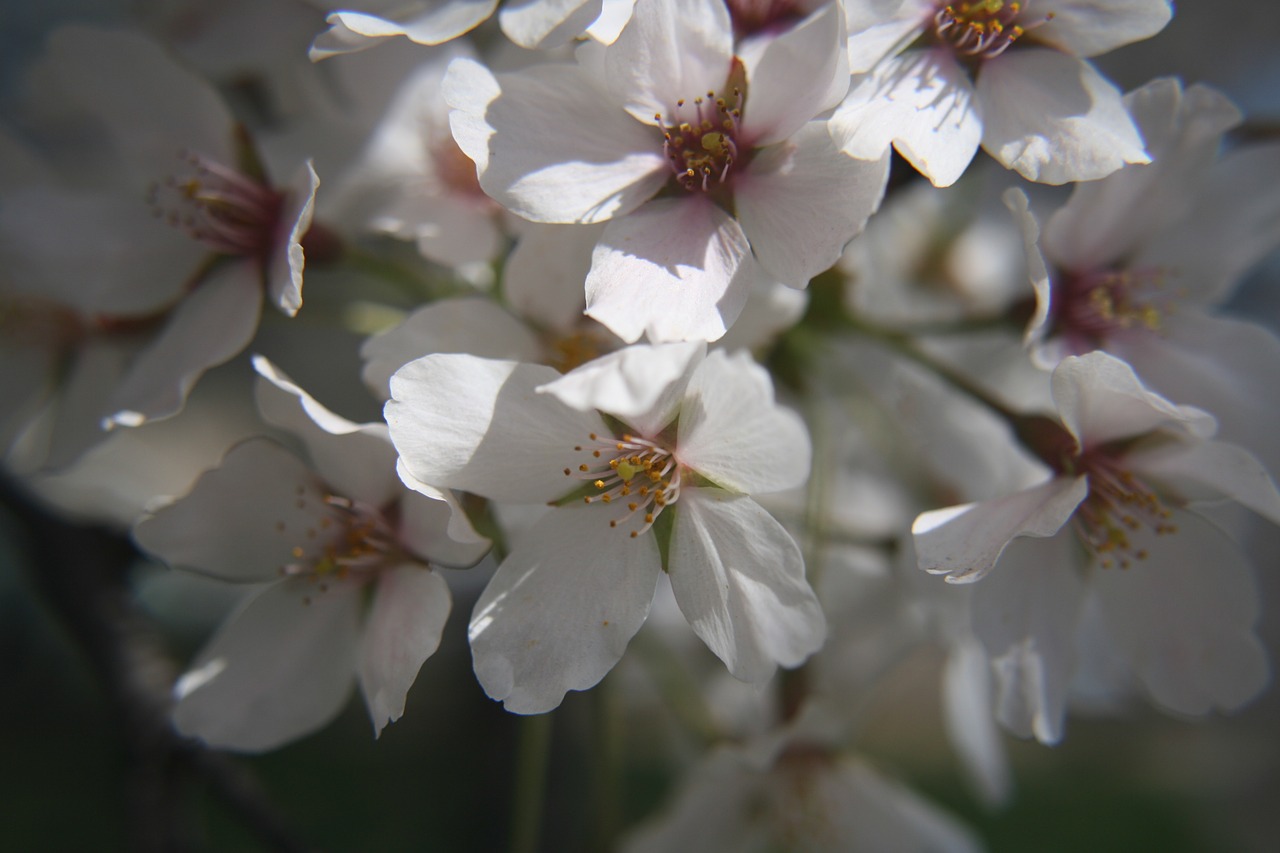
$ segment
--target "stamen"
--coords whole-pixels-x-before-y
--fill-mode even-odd
[[[1131,540],[1131,535],[1145,528],[1160,536],[1177,532],[1177,526],[1169,522],[1171,514],[1148,485],[1130,471],[1120,467],[1116,460],[1102,448],[1083,454],[1079,461],[1080,469],[1088,475],[1089,494],[1077,509],[1072,521],[1081,540],[1094,555],[1102,568],[1129,568],[1135,560],[1145,560],[1147,553]]]
[[[664,135],[664,153],[677,180],[687,190],[709,191],[713,179],[720,184],[726,181],[739,155],[736,139],[742,116],[743,95],[740,89],[734,88],[732,105],[723,97],[717,97],[713,91],[708,92],[705,99],[696,97],[693,102],[694,112],[693,121],[679,120],[669,126],[661,114],[654,115]],[[677,102],[677,114],[685,108],[686,101],[682,99]]]
[[[1027,32],[1046,23],[1054,17],[1050,11],[1042,19],[1030,21],[1023,19],[1025,8],[1023,3],[1000,0],[976,0],[941,6],[934,15],[932,32],[935,41],[948,45],[957,55],[978,60],[992,59],[1002,54]]]
[[[629,538],[636,538],[650,529],[664,508],[677,501],[681,487],[682,470],[671,451],[655,441],[627,434],[617,438],[600,438],[592,434],[593,445],[577,445],[574,452],[590,454],[592,464],[581,463],[576,472],[566,468],[566,473],[588,483],[596,493],[585,495],[582,501],[588,505],[599,503],[607,505],[620,504],[626,511],[608,518],[610,528],[628,525]],[[639,524],[627,525],[638,516],[641,520]]]
[[[184,151],[179,153],[184,172],[166,177],[148,187],[146,200],[156,217],[181,230],[218,253],[239,256],[265,256],[272,246],[284,195],[217,161],[196,153]]]
[[[1144,329],[1151,332],[1160,332],[1166,317],[1174,313],[1183,290],[1168,287],[1169,275],[1163,268],[1139,268],[1123,270],[1106,270],[1083,274],[1065,274],[1055,285],[1054,296],[1055,302],[1054,331],[1071,339],[1081,352],[1093,349],[1111,335],[1119,332]]]

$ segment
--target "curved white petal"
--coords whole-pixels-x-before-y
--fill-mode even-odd
[[[1092,0],[1067,0],[1054,3],[1051,17],[1033,30],[1035,40],[1055,47],[1067,53],[1083,57],[1096,56],[1127,44],[1149,38],[1162,30],[1172,17],[1173,9],[1170,0],[1110,0],[1104,4]],[[1029,15],[1036,16],[1039,10],[1033,4]]]
[[[491,541],[477,533],[451,491],[445,490],[438,499],[414,492],[403,493],[398,506],[398,539],[406,548],[435,566],[462,568],[473,566],[489,551]]]
[[[891,144],[937,187],[950,186],[961,176],[977,151],[983,132],[983,111],[965,71],[948,51],[936,50],[912,50],[885,60],[865,75],[854,78],[850,92],[830,118],[830,134],[838,147],[853,158],[878,161]]]
[[[1254,511],[1276,524],[1280,524],[1280,495],[1274,481],[1260,461],[1248,451],[1230,443],[1215,441],[1204,441],[1191,444],[1156,449],[1148,453],[1136,452],[1128,454],[1125,461],[1137,472],[1153,478],[1171,488],[1185,500],[1215,500],[1226,497]]]
[[[889,157],[887,152],[877,160],[856,159],[842,154],[835,146],[824,122],[813,121],[796,132],[791,138],[757,152],[744,173],[733,183],[736,214],[759,262],[775,279],[798,289],[806,286],[811,278],[833,266],[850,240],[861,230],[882,199],[889,171]]]
[[[732,676],[754,684],[770,679],[777,666],[796,667],[822,646],[826,635],[825,618],[814,593],[805,578],[803,558],[794,540],[768,512],[749,498],[710,488],[686,488],[680,493],[671,543],[669,572],[676,601],[694,631],[725,664]]]
[[[1235,544],[1210,523],[1190,513],[1174,510],[1175,533],[1157,536],[1146,527],[1132,533],[1134,547],[1146,550],[1146,557],[1125,568],[1096,570],[1093,578],[1110,637],[1156,703],[1177,713],[1202,715],[1214,709],[1235,710],[1266,687],[1270,674],[1265,651],[1254,631],[1261,611],[1248,562]]]
[[[945,721],[950,741],[958,753],[967,777],[984,802],[993,806],[1007,802],[1012,789],[1011,773],[1007,756],[993,718],[991,664],[981,644],[971,638],[952,645],[943,674],[943,692]]]
[[[609,223],[596,248],[586,283],[587,313],[629,343],[646,334],[652,342],[719,339],[738,316],[753,285],[763,274],[737,221],[701,195],[652,200],[630,215]]]
[[[469,631],[475,674],[489,696],[503,702],[508,711],[525,714],[542,713],[558,706],[567,691],[592,688],[613,667],[648,614],[660,569],[657,543],[650,533],[634,539],[607,524],[611,513],[602,505],[574,505],[549,511],[503,562],[474,608]]]
[[[1034,736],[1043,743],[1054,744],[1062,738],[1067,696],[1074,665],[1074,640],[1084,589],[1077,564],[1078,544],[1072,534],[1037,540],[1020,540],[1009,549],[1006,568],[974,589],[972,621],[975,634],[985,646],[996,677],[996,715],[1001,724],[1020,737]]]
[[[610,434],[597,413],[578,411],[535,389],[559,376],[551,367],[483,359],[464,354],[435,354],[404,365],[391,379],[392,398],[383,410],[394,443],[408,472],[425,483],[470,491],[493,499],[520,502],[541,502],[559,498],[578,484],[564,475],[563,468],[573,460],[573,446],[587,442],[589,433]]]
[[[733,58],[733,33],[728,12],[722,0],[650,0],[637,3],[629,22],[605,54],[606,77],[614,101],[623,104],[627,112],[645,124],[655,124],[655,115],[660,113],[668,124],[673,123],[677,101],[705,97],[710,90],[722,96]]]
[[[1206,177],[1226,131],[1240,122],[1240,112],[1224,96],[1204,86],[1183,87],[1175,78],[1159,78],[1124,97],[1154,162],[1138,168],[1125,168],[1101,180],[1077,184],[1068,202],[1050,217],[1045,227],[1044,250],[1063,268],[1084,271],[1106,268],[1120,261],[1135,267],[1132,254],[1137,247],[1185,217],[1197,206],[1196,192]],[[1204,246],[1218,246],[1218,240],[1197,240],[1199,253],[1217,256],[1217,251],[1204,252]],[[1237,191],[1232,200],[1238,205],[1247,194]]]
[[[825,6],[797,26],[771,39],[760,53],[756,62],[747,62],[748,99],[743,117],[742,136],[752,147],[764,147],[788,138],[815,117],[837,105],[849,88],[849,69],[840,4],[832,3]]]
[[[407,693],[424,661],[437,650],[451,607],[451,595],[442,575],[424,566],[410,563],[383,570],[380,574],[365,623],[356,675],[377,735],[387,723],[396,721],[403,714]]]
[[[350,694],[358,647],[359,587],[343,584],[321,594],[310,581],[298,579],[270,585],[229,618],[175,686],[174,726],[180,733],[199,738],[211,747],[248,752],[265,752],[314,732],[338,715]]]
[[[672,173],[662,153],[662,136],[658,129],[639,123],[613,103],[594,77],[582,67],[559,64],[539,64],[520,73],[496,77],[478,62],[463,58],[453,61],[443,84],[446,99],[454,109],[449,119],[457,144],[477,165],[477,175],[484,191],[512,211],[532,221],[555,223],[598,223],[634,210],[668,181]]]
[[[1028,275],[1035,295],[1035,309],[1024,333],[1024,344],[1031,346],[1039,344],[1048,332],[1048,323],[1052,308],[1053,289],[1047,265],[1039,245],[1040,233],[1039,224],[1029,208],[1027,196],[1021,189],[1009,188],[1001,197],[1012,214],[1021,233]]]
[[[463,297],[432,302],[415,311],[396,326],[365,341],[361,348],[361,356],[365,363],[361,379],[383,400],[390,396],[389,379],[400,367],[421,356],[434,353],[465,353],[484,358],[538,362],[541,348],[535,334],[525,325],[491,299]]]
[[[390,18],[365,12],[380,12],[388,4],[381,4],[347,0],[346,11],[336,11],[326,17],[329,29],[317,36],[309,50],[310,60],[315,61],[372,47],[382,39],[401,35],[418,44],[433,45],[445,42],[464,34],[488,18],[498,4],[498,0],[422,0],[401,6],[404,10]]]
[[[256,385],[255,394],[259,410],[266,421],[290,432],[304,443],[313,467],[338,494],[379,508],[399,493],[400,486],[395,473],[396,453],[383,423],[357,424],[333,413],[304,391],[265,357],[255,356],[252,362],[261,379]]]
[[[584,282],[591,266],[592,253],[605,226],[553,225],[530,223],[520,229],[520,236],[504,267],[503,292],[509,305],[521,316],[559,332],[569,332],[582,321],[585,308]]]
[[[1037,486],[1003,497],[982,502],[926,512],[917,517],[911,528],[920,568],[935,574],[947,573],[947,581],[967,583],[981,579],[996,565],[1008,545],[1017,537],[1052,537],[1059,531],[1088,493],[1087,477],[1057,477]]]
[[[269,266],[266,272],[267,296],[285,316],[295,316],[302,304],[302,292],[305,258],[302,242],[311,226],[319,180],[309,159],[292,179],[286,194],[287,201],[281,212],[279,226],[283,233],[273,248]]]
[[[316,538],[325,514],[326,486],[304,462],[272,441],[258,437],[232,447],[219,467],[201,474],[187,495],[142,519],[134,526],[133,537],[138,545],[171,565],[200,571],[232,582],[256,582],[279,579],[283,568],[302,559],[320,556],[324,545]]]
[[[499,12],[499,22],[504,33],[516,44],[531,49],[559,47],[580,35],[600,16],[603,6],[603,0],[508,0]]]
[[[1138,436],[1163,428],[1187,435],[1202,438],[1212,435],[1217,427],[1211,415],[1193,407],[1176,405],[1145,387],[1129,364],[1101,350],[1081,356],[1069,356],[1061,361],[1052,376],[1052,393],[1064,425],[1082,446],[1091,447],[1120,439]]]
[[[133,426],[179,413],[195,383],[205,371],[228,360],[247,346],[257,328],[262,306],[261,286],[258,272],[251,261],[234,261],[220,266],[203,279],[171,312],[158,336],[136,356],[111,399],[110,414],[103,421],[104,427]]]
[[[701,362],[706,350],[701,341],[656,345],[634,344],[594,360],[539,388],[538,392],[550,394],[565,404],[581,411],[599,410],[616,416],[646,436],[655,436],[676,416],[684,391],[694,367]]]
[[[1100,75],[1088,62],[1053,50],[1029,49],[1009,52],[984,63],[976,81],[976,94],[984,120],[981,146],[1006,168],[1013,169],[1029,180],[1050,184],[1093,180],[1107,176],[1129,163],[1148,163],[1151,159],[1116,87]]]
[[[723,488],[748,494],[763,494],[800,486],[808,479],[812,449],[805,423],[796,413],[775,403],[771,376],[743,350],[731,355],[716,349],[695,369],[681,402],[677,454],[680,462]]]

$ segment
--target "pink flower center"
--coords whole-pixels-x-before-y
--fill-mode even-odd
[[[589,460],[564,470],[565,476],[587,481],[592,492],[583,497],[586,504],[600,504],[619,508],[609,520],[609,527],[626,529],[630,523],[629,536],[635,538],[649,530],[663,510],[677,501],[681,490],[682,468],[671,451],[654,441],[626,434],[619,438],[603,438],[592,433],[587,444],[575,446],[574,453],[587,454]]]
[[[732,102],[709,91],[705,98],[695,98],[691,105],[683,99],[677,102],[675,115],[671,124],[660,114],[654,115],[664,135],[664,153],[677,180],[688,191],[708,191],[714,183],[725,182],[739,156],[737,140],[741,123],[743,96],[740,89],[734,88]]]
[[[931,33],[937,42],[947,46],[960,57],[981,60],[997,57],[1004,52],[1029,30],[1052,19],[1052,13],[1037,21],[1017,23],[1026,10],[1023,3],[998,0],[979,0],[975,2],[962,2],[941,6],[934,15]]]
[[[1089,494],[1076,510],[1073,521],[1079,537],[1104,569],[1118,565],[1122,569],[1129,568],[1133,561],[1146,559],[1148,552],[1132,543],[1131,535],[1145,527],[1158,535],[1174,534],[1178,527],[1168,522],[1171,515],[1151,488],[1132,472],[1124,468],[1116,457],[1100,448],[1085,452],[1077,461],[1079,471],[1088,475]]]
[[[278,191],[222,163],[192,152],[180,152],[184,172],[166,177],[148,188],[147,201],[156,217],[183,231],[215,252],[235,256],[266,257],[274,244],[284,196]]]
[[[1089,351],[1113,335],[1132,330],[1159,331],[1164,318],[1176,311],[1178,291],[1167,287],[1167,272],[1159,267],[1123,270],[1106,270],[1080,274],[1067,274],[1056,284],[1054,330],[1068,339],[1077,352]]]
[[[725,0],[733,24],[735,36],[740,39],[753,35],[774,33],[782,30],[801,19],[805,12],[798,0]]]

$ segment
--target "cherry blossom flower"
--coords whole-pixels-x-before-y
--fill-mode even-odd
[[[199,375],[243,350],[257,328],[264,296],[290,317],[300,308],[304,255],[301,240],[309,228],[317,177],[305,164],[287,189],[274,187],[257,171],[251,145],[211,86],[178,65],[150,40],[130,32],[67,27],[52,35],[44,58],[31,76],[42,98],[95,130],[70,151],[52,146],[49,169],[61,179],[13,189],[0,209],[0,253],[8,270],[4,298],[24,327],[57,331],[27,337],[55,367],[49,402],[49,467],[67,464],[100,438],[102,427],[131,426],[176,414]]]
[[[1101,178],[1128,163],[1149,163],[1141,137],[1121,102],[1121,94],[1086,59],[1153,35],[1166,25],[1173,11],[1168,0],[1119,0],[1103,3],[1078,0],[944,2],[940,0],[899,0],[890,14],[873,0],[844,0],[849,19],[851,68],[856,73],[847,97],[831,118],[830,131],[842,150],[854,157],[876,159],[891,145],[937,186],[949,186],[960,177],[980,145],[998,161],[1029,180],[1052,184]]]
[[[1256,694],[1268,679],[1265,654],[1253,631],[1259,611],[1249,565],[1238,546],[1194,509],[1195,501],[1228,498],[1280,524],[1280,495],[1256,458],[1237,446],[1210,440],[1216,423],[1202,410],[1172,404],[1143,387],[1129,365],[1102,352],[1064,359],[1052,376],[1062,427],[1046,419],[1029,424],[1023,431],[1056,472],[1050,479],[1006,497],[924,513],[912,525],[920,567],[956,582],[972,582],[992,573],[974,596],[973,628],[990,655],[999,683],[998,717],[1016,733],[1055,743],[1061,736],[1068,684],[1074,667],[1073,644],[1089,599],[1096,598],[1113,651],[1158,705],[1183,714],[1204,714],[1213,708],[1234,709]]]
[[[1237,280],[1280,243],[1280,195],[1251,192],[1251,187],[1280,181],[1280,144],[1248,145],[1219,156],[1223,135],[1240,122],[1240,113],[1224,96],[1204,86],[1183,87],[1168,77],[1150,83],[1126,97],[1156,162],[1122,171],[1096,183],[1077,187],[1069,201],[1049,217],[1042,236],[1024,198],[1014,193],[1007,200],[1023,228],[1038,309],[1025,333],[1036,362],[1049,369],[1065,356],[1101,349],[1126,360],[1150,387],[1165,396],[1208,410],[1219,422],[1219,436],[1250,448],[1275,472],[1280,471],[1280,445],[1275,440],[1274,425],[1280,412],[1273,390],[1280,359],[1280,338],[1259,323],[1218,315],[1214,309],[1229,297]]]
[[[471,565],[489,546],[438,491],[436,500],[404,490],[395,475],[395,453],[383,424],[355,424],[331,413],[263,359],[257,359],[259,406],[267,419],[294,434],[307,448],[310,464],[267,438],[254,438],[233,447],[218,468],[204,474],[187,495],[137,522],[133,535],[141,547],[170,564],[233,583],[260,585],[203,649],[175,687],[174,726],[216,747],[254,752],[272,749],[322,727],[338,714],[357,680],[376,732],[403,714],[406,694],[423,662],[435,651],[452,604],[448,587],[433,565]]]
[[[482,188],[514,213],[537,222],[574,224],[607,223],[595,248],[585,286],[588,313],[629,343],[646,334],[651,341],[716,340],[733,324],[755,282],[764,279],[800,288],[832,263],[878,205],[887,172],[887,160],[852,161],[836,151],[823,122],[812,120],[840,100],[848,83],[839,8],[828,5],[792,29],[735,58],[730,15],[719,0],[685,3],[658,0],[640,4],[615,44],[581,46],[573,64],[543,64],[516,74],[495,74],[475,62],[455,61],[445,82],[455,139],[476,164]]]
[[[707,354],[699,343],[660,346],[635,345],[595,360],[563,376],[544,366],[450,354],[429,355],[403,367],[393,378],[385,415],[406,473],[420,481],[510,502],[551,502],[555,504],[504,560],[472,613],[470,636],[475,672],[486,692],[516,713],[540,713],[558,706],[567,691],[591,688],[611,669],[647,616],[659,574],[667,571],[680,608],[697,635],[743,682],[763,683],[779,665],[796,666],[820,646],[826,631],[822,611],[804,576],[801,552],[785,529],[749,496],[798,486],[808,476],[810,445],[801,420],[774,403],[768,375],[745,355]]]

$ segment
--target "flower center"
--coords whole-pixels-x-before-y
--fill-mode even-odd
[[[576,468],[564,468],[564,475],[589,482],[593,492],[583,497],[586,504],[603,504],[620,508],[609,521],[610,528],[625,528],[633,521],[629,534],[632,539],[649,530],[663,510],[677,501],[681,490],[682,469],[671,451],[652,441],[626,434],[619,438],[603,438],[592,433],[587,444],[573,447],[576,453],[589,455],[589,461],[580,463]]]
[[[156,217],[183,231],[215,252],[227,255],[265,257],[273,245],[284,194],[228,166],[194,152],[180,152],[183,173],[168,176],[148,187],[147,201]]]
[[[977,2],[962,2],[941,6],[933,17],[932,35],[937,42],[948,46],[958,56],[980,60],[990,59],[1000,55],[1029,30],[1052,19],[1052,12],[1040,20],[1024,26],[1016,23],[1025,10],[1024,3],[996,0],[977,0]]]
[[[1164,318],[1176,309],[1178,291],[1167,287],[1168,276],[1163,268],[1142,268],[1125,270],[1107,270],[1078,275],[1067,275],[1055,291],[1059,301],[1055,320],[1056,330],[1089,350],[1116,332],[1140,329],[1156,332],[1160,330]]]
[[[1130,471],[1123,468],[1114,457],[1102,450],[1095,450],[1082,455],[1078,461],[1082,471],[1088,474],[1089,493],[1072,518],[1079,537],[1104,569],[1118,565],[1122,569],[1129,568],[1133,560],[1144,560],[1148,553],[1133,543],[1130,537],[1135,532],[1145,527],[1160,535],[1176,533],[1177,527],[1169,522],[1170,514],[1150,487]]]
[[[736,38],[741,39],[753,35],[780,31],[803,17],[805,11],[800,8],[799,0],[725,0],[732,21]]]
[[[281,575],[306,577],[316,584],[320,592],[327,592],[330,582],[361,581],[369,580],[376,571],[401,552],[398,538],[383,512],[372,506],[335,495],[323,495],[321,514],[316,525],[305,530],[307,543],[292,547],[293,562],[280,568]],[[306,490],[299,486],[299,504],[304,503]]]
[[[691,107],[684,99],[678,100],[673,123],[668,124],[661,114],[654,115],[664,135],[664,153],[677,180],[687,191],[709,191],[713,182],[724,183],[739,156],[737,137],[741,122],[743,97],[740,89],[734,88],[732,102],[709,91],[705,98],[694,98]]]

